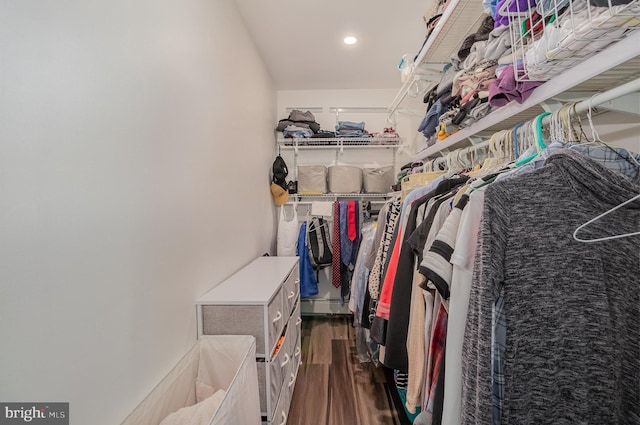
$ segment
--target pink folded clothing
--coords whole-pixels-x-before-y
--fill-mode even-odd
[[[513,65],[509,65],[501,72],[499,77],[490,83],[488,88],[489,92],[489,103],[491,107],[501,107],[514,100],[518,103],[523,103],[531,94],[536,87],[544,83],[540,81],[515,81]]]

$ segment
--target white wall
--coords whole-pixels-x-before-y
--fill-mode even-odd
[[[275,89],[231,1],[227,0],[111,1],[107,2],[27,0],[17,1],[0,0],[0,365],[0,401],[70,401],[72,425],[119,424],[196,340],[195,299],[225,278],[272,247],[273,209],[268,186],[269,172],[273,156],[273,124],[276,120]]]
[[[613,146],[625,148],[636,153],[640,153],[640,121],[638,115],[629,113],[609,112],[593,117],[594,127],[602,141]],[[590,140],[593,139],[591,128],[588,125],[588,121],[583,119],[583,128]],[[640,101],[636,100],[638,106],[638,113],[640,113]]]
[[[373,89],[367,90],[354,89],[350,90],[281,90],[277,92],[277,106],[278,119],[287,118],[288,114],[285,109],[289,107],[297,107],[301,108],[312,107],[324,107],[324,113],[315,113],[316,120],[325,130],[334,131],[336,120],[336,115],[328,110],[332,107],[350,107],[387,108],[397,93],[397,89]],[[350,113],[341,115],[340,119],[357,122],[365,121],[368,132],[382,132],[385,127],[391,127],[390,123],[386,121],[386,113]]]
[[[397,87],[392,89],[346,90],[282,90],[277,92],[277,109],[278,119],[288,118],[287,107],[297,107],[301,108],[314,107],[323,107],[323,113],[314,113],[317,122],[326,130],[335,131],[336,114],[329,111],[330,107],[375,108],[387,109],[392,102],[398,91]],[[340,113],[340,120],[344,120],[357,122],[364,121],[366,130],[370,132],[383,132],[384,128],[394,126],[400,137],[404,138],[407,148],[398,154],[398,161],[399,165],[409,160],[411,153],[415,152],[415,143],[422,135],[416,131],[419,121],[417,123],[400,116],[395,125],[387,120],[387,111],[376,113]],[[350,155],[358,155],[361,163],[376,162],[383,162],[389,160],[389,155],[380,152],[376,153],[357,151]],[[345,159],[352,163],[354,158],[348,158],[349,153],[346,153]],[[313,155],[323,155],[314,150]]]

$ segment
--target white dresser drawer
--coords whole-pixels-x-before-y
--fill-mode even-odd
[[[202,305],[202,335],[253,335],[256,339],[256,351],[257,355],[263,355],[267,349],[265,345],[265,324],[264,326],[265,309],[264,305]]]
[[[298,362],[295,356],[295,350],[297,341],[299,341],[299,334],[292,315],[285,331],[283,338],[282,344],[276,354],[267,362],[258,363],[258,379],[260,387],[260,396],[261,410],[268,418],[272,418],[275,411],[274,408],[282,392],[288,388],[287,384],[290,380],[292,371],[297,369]],[[268,397],[272,411],[268,411],[267,401]]]
[[[288,277],[283,286],[283,295],[286,300],[288,308],[288,312],[291,312],[293,309],[295,304],[299,297],[299,285],[300,281],[298,265],[296,265]]]
[[[301,334],[301,326],[302,320],[300,314],[300,304],[299,301],[296,305],[295,309],[290,318],[287,327],[287,350],[292,356],[294,353],[296,344],[300,334]]]
[[[271,401],[271,406],[275,405],[282,389],[283,383],[285,380],[287,367],[294,361],[291,356],[291,355],[285,348],[288,343],[285,336],[285,339],[278,353],[269,364],[270,374],[269,396]]]
[[[288,412],[289,410],[292,392],[289,391],[287,386],[281,393],[274,411],[274,413],[269,423],[272,425],[286,425],[288,417]]]
[[[301,362],[301,354],[302,356],[301,349],[301,334],[299,334],[294,349],[294,356],[296,367],[296,371],[299,366],[300,366]]]
[[[278,339],[282,333],[286,323],[289,318],[289,310],[283,298],[283,288],[282,286],[270,301],[267,308],[268,311],[267,316],[268,335],[269,349],[268,353],[272,354]]]

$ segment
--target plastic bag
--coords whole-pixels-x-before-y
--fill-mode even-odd
[[[296,256],[296,249],[299,227],[296,205],[293,205],[293,216],[291,220],[287,220],[284,211],[284,206],[280,208],[277,236],[277,256]]]

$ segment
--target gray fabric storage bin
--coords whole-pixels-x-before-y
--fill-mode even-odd
[[[387,167],[371,168],[363,168],[364,192],[367,193],[388,193],[395,181],[395,178],[393,166],[385,166]]]
[[[327,193],[327,167],[323,165],[310,165],[308,166],[298,166],[297,170],[298,172],[298,193],[304,194],[307,193]]]
[[[362,188],[362,183],[363,179],[362,174],[362,169],[354,166],[338,165],[329,167],[328,177],[329,187],[329,191],[332,193],[360,193]]]

